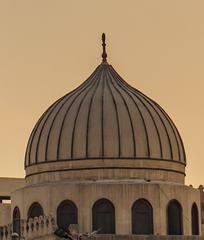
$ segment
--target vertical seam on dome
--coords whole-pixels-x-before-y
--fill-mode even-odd
[[[135,137],[133,124],[129,109],[129,108],[125,100],[124,99],[124,98],[121,93],[113,83],[112,78],[113,80],[112,74],[111,76],[110,71],[108,71],[111,81],[112,84],[115,89],[119,94],[121,98],[122,99],[124,104],[127,111],[131,126],[132,133],[133,147],[134,157],[136,157],[136,150]]]
[[[71,108],[77,97],[81,95],[82,93],[83,92],[94,82],[93,77],[96,73],[96,69],[93,74],[88,78],[85,85],[82,86],[84,87],[80,89],[76,89],[80,91],[79,93],[75,92],[76,94],[75,98],[72,101],[68,107],[65,113],[61,126],[60,131],[58,136],[57,147],[57,157],[56,155],[57,160],[59,159],[59,155],[61,140],[62,131],[64,126],[65,120],[69,111]]]
[[[93,100],[94,97],[100,82],[100,81],[101,80],[97,79],[96,78],[97,84],[95,91],[93,91],[93,94],[92,94],[89,106],[88,113],[87,122],[86,137],[86,157],[87,159],[89,155],[88,151],[89,139],[89,124],[91,111]],[[95,77],[97,78],[99,74],[99,72]]]
[[[174,123],[165,111],[166,110],[163,110],[161,106],[155,102],[155,103],[167,118],[170,124],[174,134],[176,140],[179,156],[179,161],[181,161],[182,163],[180,148],[178,141],[177,134],[181,143],[181,145],[183,149],[184,159],[185,164],[186,162],[186,158],[185,151],[184,147],[183,142],[180,135],[178,130],[175,124]]]
[[[47,153],[48,155],[48,148],[50,137],[51,132],[55,121],[57,117],[59,112],[60,112],[63,107],[67,102],[74,94],[71,94],[73,95],[67,97],[67,98],[57,111],[53,119],[49,129],[47,138],[46,143],[45,158],[46,161],[48,157]],[[87,81],[85,81],[83,85],[84,86],[80,86],[83,88],[87,85]],[[96,73],[96,69],[94,72],[87,80],[91,78],[92,76],[92,75]]]
[[[24,168],[29,165],[30,165],[30,154],[32,146],[31,144],[33,141],[34,135],[37,130],[38,127],[42,120],[42,119],[47,112],[48,110],[47,108],[46,112],[43,113],[43,114],[38,120],[30,135],[30,136],[27,146],[25,156],[25,161]]]
[[[29,153],[29,164],[27,165],[30,165],[31,157],[32,144],[35,137],[35,135],[37,131],[39,126],[47,113],[49,117],[50,112],[49,112],[52,107],[52,110],[51,111],[59,104],[60,100],[61,100],[66,97],[66,95],[64,96],[63,97],[59,99],[48,108],[43,114],[38,121],[32,132],[33,132],[33,134],[32,138],[30,142]],[[35,157],[35,161],[33,162],[37,163],[36,155],[37,153],[37,146],[36,144]],[[37,144],[38,144],[40,135],[39,135],[37,140]],[[42,129],[44,124],[42,124],[42,128],[40,129]],[[46,117],[45,122],[47,119]],[[31,134],[32,136],[32,133]]]
[[[141,102],[148,112],[150,116],[151,120],[152,118],[153,124],[155,127],[157,134],[159,142],[160,152],[160,157],[163,158],[163,151],[162,147],[161,140],[158,128],[155,121],[153,116],[152,115],[151,111],[149,109],[142,100],[139,96],[137,96],[135,92],[130,89],[129,89],[137,99]],[[128,89],[127,86],[126,88]]]
[[[52,113],[54,109],[61,101],[62,100],[67,97],[68,99],[64,101],[66,101],[72,96],[76,93],[76,91],[84,88],[87,84],[90,79],[93,75],[94,74],[96,73],[97,67],[96,69],[90,77],[83,83],[78,87],[69,93],[67,94],[63,97],[57,100],[56,104],[53,108],[49,113],[45,120],[45,122],[44,122],[40,131],[37,143],[35,157],[35,163],[39,162],[38,161],[38,152],[39,144],[42,133],[42,132],[47,121],[47,120]],[[45,157],[46,159],[46,154]]]
[[[167,129],[165,124],[164,123],[163,119],[162,118],[155,107],[153,105],[150,101],[151,100],[147,99],[142,95],[141,95],[139,91],[137,91],[140,96],[147,102],[148,102],[151,107],[153,108],[160,119],[165,130],[168,141],[169,142],[170,150],[171,159],[173,159],[173,154],[171,142]]]
[[[136,95],[136,94],[123,79],[120,76],[120,80],[123,85],[124,83],[124,87],[128,90],[128,88],[130,92],[131,90],[131,92],[143,105],[148,112],[152,120],[156,130],[159,142],[160,150],[160,155],[162,159],[163,156],[163,151],[162,147],[161,140],[160,136],[159,131],[156,124],[153,116],[152,115],[150,110],[149,109],[144,103],[140,97]]]
[[[42,134],[43,131],[48,119],[51,115],[53,112],[55,108],[53,108],[49,113],[44,122],[40,131],[37,144],[36,149],[36,161],[35,162],[37,163],[39,159],[38,160],[38,155],[39,145]],[[72,95],[73,97],[73,94],[70,96],[68,96],[69,99]],[[46,154],[45,156],[45,161],[46,159]],[[58,102],[58,103],[62,103],[60,102],[62,101]],[[56,107],[58,104],[55,106]]]
[[[91,89],[90,87],[84,95],[80,103],[75,117],[73,130],[71,136],[72,136],[71,139],[71,159],[73,159],[74,145],[74,140],[75,134],[76,124],[80,110],[83,103],[85,99],[88,94],[88,92],[89,94]],[[96,83],[96,81],[92,81],[94,82],[92,88]]]
[[[65,113],[61,126],[58,138],[57,153],[57,157],[56,155],[57,160],[59,159],[59,155],[61,140],[62,131],[64,127],[65,120],[68,114],[68,113],[76,99],[90,86],[93,82],[93,79],[89,84],[82,89],[81,90],[79,93],[77,93],[73,100],[72,100]]]
[[[49,129],[46,141],[45,157],[45,161],[47,161],[47,159],[48,155],[47,157],[48,145],[49,141],[52,128],[54,124],[54,122],[58,114],[62,108],[67,102],[74,94],[71,94],[73,95],[67,97],[67,98],[59,108],[56,113],[53,119]]]
[[[181,140],[180,141],[182,147],[183,153],[184,160],[183,158],[183,160],[186,164],[186,156],[183,142],[178,130],[175,124],[174,123],[162,107],[157,103],[153,100],[149,98],[149,97],[145,95],[140,91],[137,89],[136,89],[130,85],[125,82],[113,68],[112,66],[113,71],[117,74],[128,87],[133,89],[135,90],[142,95],[143,95],[151,101],[153,101],[159,108],[164,114],[167,118],[173,131],[176,141],[178,150],[179,157],[179,161],[182,162],[181,156],[179,143],[178,142],[178,138]],[[175,135],[178,135],[178,137],[177,139],[177,136]]]
[[[31,146],[32,148],[31,142],[33,142],[33,138],[34,138],[33,134],[35,134],[36,130],[41,122],[42,119],[47,111],[43,113],[43,114],[38,120],[30,135],[30,136],[27,146],[25,154],[25,159],[24,168],[29,165],[30,165],[30,158]]]
[[[145,97],[151,101],[155,103],[155,104],[166,117],[170,125],[174,135],[176,142],[179,158],[179,162],[180,161],[182,162],[181,158],[180,147],[178,141],[177,134],[179,138],[183,149],[184,158],[184,162],[186,163],[186,159],[184,146],[180,135],[178,130],[174,123],[162,107],[157,103],[153,100],[149,98],[149,97],[145,95],[141,92],[139,90],[135,89],[139,94],[140,92],[140,95],[144,95],[144,97]],[[130,86],[130,87],[134,89],[134,88]]]
[[[136,91],[142,95],[143,95],[147,98],[152,101],[157,105],[167,118],[173,131],[176,141],[178,150],[179,157],[179,161],[182,162],[181,158],[180,149],[177,136],[175,135],[177,134],[180,140],[182,147],[184,158],[185,159],[183,159],[186,164],[186,156],[183,142],[180,135],[178,130],[174,123],[165,111],[165,110],[162,109],[160,105],[153,100],[149,98],[149,97],[145,95],[140,91],[137,89],[136,89],[130,85],[125,82],[114,69],[111,65],[111,68],[115,73],[121,80],[120,81],[122,80],[124,84],[130,88],[134,89]]]
[[[116,115],[117,124],[118,134],[118,154],[119,156],[118,155],[119,159],[121,155],[121,147],[120,132],[119,118],[118,114],[117,105],[114,97],[109,84],[109,81],[107,81],[107,85],[113,101],[115,109]]]
[[[129,97],[130,98],[131,98],[137,109],[139,113],[142,120],[145,132],[146,139],[147,143],[146,142],[147,146],[147,154],[149,158],[150,156],[150,149],[149,142],[149,138],[145,122],[143,115],[140,109],[135,100],[129,92],[125,90],[124,85],[122,85],[120,78],[120,76],[118,75],[116,75],[117,78],[119,83],[122,88],[124,92],[126,92]],[[111,65],[111,69],[115,74],[115,71]]]
[[[142,93],[142,92],[128,84],[121,78],[125,85],[126,85],[130,88],[133,89],[138,92],[138,94],[142,95],[143,96],[148,99],[148,100],[153,102],[157,105],[161,112],[166,116],[168,121],[169,121],[171,127],[174,134],[174,136],[176,140],[177,148],[179,156],[179,161],[181,161],[180,152],[180,148],[178,142],[178,140],[176,134],[177,133],[179,137],[183,150],[184,158],[184,162],[186,162],[185,152],[183,143],[177,128],[171,119],[166,112],[162,109],[160,105],[153,100],[151,99],[147,96]],[[116,74],[118,75],[117,71]],[[115,71],[114,68],[113,70]]]
[[[104,158],[104,93],[105,85],[105,81],[104,79],[100,79],[102,80],[102,87],[101,102],[101,157]],[[102,75],[101,73],[101,76],[104,75],[104,70]]]

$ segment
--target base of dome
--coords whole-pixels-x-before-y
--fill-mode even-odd
[[[185,164],[177,161],[168,160],[160,159],[130,159],[86,159],[72,160],[56,161],[44,162],[33,165],[26,168],[26,180],[27,184],[32,184],[44,182],[49,182],[65,180],[75,181],[76,180],[84,180],[82,181],[91,180],[120,179],[138,179],[162,181],[178,183],[184,183],[185,171]]]

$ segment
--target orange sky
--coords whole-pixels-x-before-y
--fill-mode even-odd
[[[0,144],[1,160],[0,176],[17,177],[23,177],[24,154],[29,135],[36,121],[44,111],[52,102],[77,86],[88,77],[101,60],[101,33],[106,32],[107,36],[108,60],[126,81],[158,102],[169,114],[177,126],[182,136],[185,146],[188,162],[186,182],[196,187],[200,184],[204,184],[203,138],[204,134],[204,30],[204,0],[198,0],[105,0],[101,1],[97,0],[0,0],[0,129]]]

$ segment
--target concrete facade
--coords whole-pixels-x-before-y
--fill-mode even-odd
[[[25,185],[25,179],[17,178],[0,178],[0,196],[1,200],[0,207],[0,226],[4,226],[10,224],[11,224],[12,220],[11,204],[9,200],[10,198],[11,200],[11,195],[16,189],[23,188]]]
[[[194,202],[199,208],[200,204],[200,194],[198,190],[179,184],[156,182],[147,182],[140,180],[123,180],[121,181],[113,180],[111,181],[98,181],[70,182],[66,181],[62,182],[48,183],[31,185],[16,191],[12,196],[12,211],[17,205],[20,209],[23,220],[27,218],[27,213],[29,208],[34,201],[39,202],[43,208],[45,216],[53,215],[56,220],[56,216],[57,208],[63,200],[70,200],[74,202],[78,209],[78,222],[80,232],[90,232],[95,229],[92,229],[92,208],[95,202],[100,199],[105,198],[111,201],[115,207],[116,221],[116,234],[131,234],[132,232],[131,228],[132,224],[131,219],[131,209],[134,202],[138,199],[143,198],[149,201],[153,208],[154,235],[163,235],[167,234],[167,206],[170,200],[175,199],[179,201],[182,207],[183,213],[183,229],[184,235],[191,235],[191,207]],[[199,226],[201,227],[201,222],[199,222]]]
[[[0,177],[0,197],[3,196],[11,196],[11,193],[15,191],[17,189],[21,188],[25,186],[25,179],[23,178],[10,178]]]
[[[0,226],[2,226],[10,224],[12,220],[10,219],[12,219],[11,216],[11,204],[7,203],[0,203]]]

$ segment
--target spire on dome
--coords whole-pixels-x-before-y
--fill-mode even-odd
[[[102,36],[102,48],[103,46],[102,60],[103,62],[107,62],[107,58],[106,47],[106,41],[105,43],[106,39],[105,33],[103,33]]]

